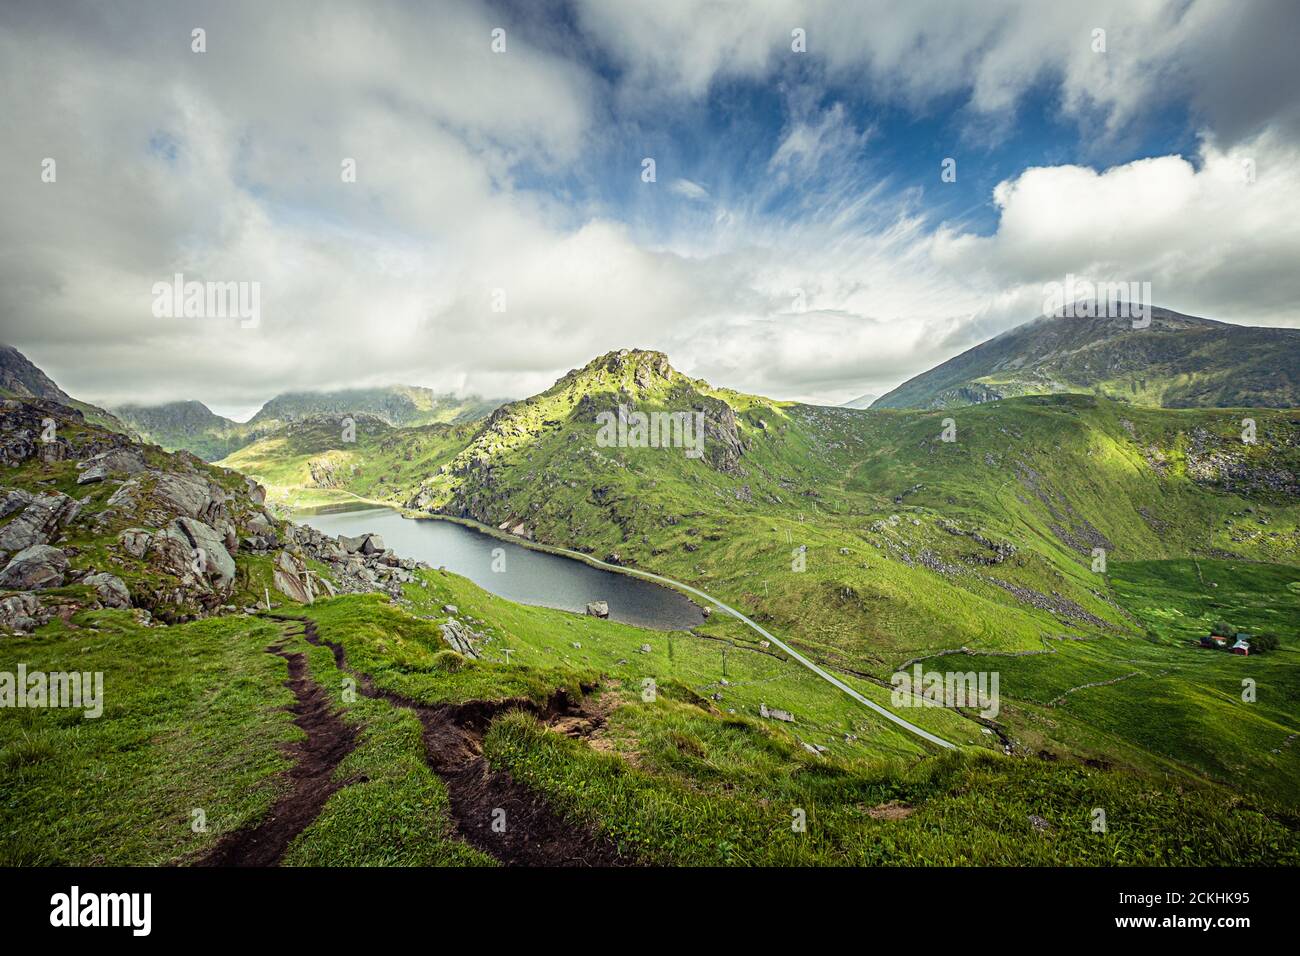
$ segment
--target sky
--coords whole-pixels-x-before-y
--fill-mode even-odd
[[[106,406],[191,399],[242,419],[278,392],[403,383],[500,398],[523,398],[612,348],[659,348],[680,371],[747,392],[830,405],[878,393],[1042,312],[1047,285],[1077,278],[1150,283],[1154,305],[1248,325],[1300,326],[1300,3],[1283,0],[1092,0],[1088,3],[830,0],[572,0],[568,2],[49,2],[0,4],[0,339],[19,348],[74,396]],[[159,286],[175,277],[258,290],[257,321],[159,309]]]

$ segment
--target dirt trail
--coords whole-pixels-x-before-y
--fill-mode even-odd
[[[297,620],[303,631],[285,631],[287,635],[301,636],[314,645],[330,648],[338,668],[356,678],[361,695],[380,699],[412,711],[421,721],[427,762],[447,786],[457,836],[505,865],[540,866],[628,866],[611,842],[583,826],[560,819],[540,796],[516,781],[505,771],[492,771],[482,754],[482,738],[492,720],[503,711],[523,710],[575,732],[589,733],[601,724],[604,718],[584,713],[564,692],[554,695],[544,706],[523,698],[500,701],[475,701],[464,704],[429,706],[376,687],[369,676],[349,668],[342,645],[321,638],[314,622]]]
[[[335,781],[335,769],[355,746],[357,730],[342,720],[324,691],[309,678],[305,654],[286,651],[281,643],[265,648],[288,661],[289,679],[285,682],[297,699],[290,711],[295,714],[294,723],[307,734],[307,739],[290,744],[288,752],[294,762],[288,773],[292,786],[289,792],[280,797],[262,821],[254,826],[226,835],[197,865],[204,866],[270,866],[278,864],[292,840],[316,818],[331,795],[352,781]]]

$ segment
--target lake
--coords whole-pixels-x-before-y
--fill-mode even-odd
[[[536,550],[496,538],[476,529],[447,520],[409,519],[386,507],[350,507],[294,515],[294,520],[330,536],[375,533],[381,535],[386,546],[402,557],[416,559],[466,577],[489,592],[512,601],[583,613],[588,602],[603,600],[609,604],[611,620],[662,630],[687,629],[703,622],[701,609],[681,593],[647,581],[590,566],[578,560]]]

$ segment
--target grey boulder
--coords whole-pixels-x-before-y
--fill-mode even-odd
[[[37,617],[40,607],[39,599],[32,593],[18,593],[0,599],[0,632],[14,634],[28,633],[40,623]]]
[[[57,532],[73,520],[80,510],[81,503],[57,491],[32,497],[15,517],[0,532],[0,551],[19,551],[37,544],[48,544]],[[6,507],[11,507],[11,502],[18,500],[11,494],[6,500]]]
[[[192,548],[197,550],[203,559],[204,574],[218,588],[224,590],[233,582],[236,570],[235,562],[226,549],[224,537],[209,525],[192,518],[184,517],[176,519],[174,524],[184,533]]]
[[[31,590],[63,586],[69,560],[61,550],[45,544],[38,544],[23,549],[12,559],[0,574],[0,588],[15,590]]]
[[[105,572],[100,572],[87,577],[81,582],[94,588],[102,604],[107,607],[116,608],[127,608],[131,606],[131,598],[129,590],[123,581],[119,577]]]

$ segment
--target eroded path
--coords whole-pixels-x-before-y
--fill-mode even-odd
[[[335,780],[336,767],[356,746],[357,729],[344,722],[325,692],[309,677],[306,658],[303,653],[287,651],[281,642],[265,649],[287,660],[290,678],[284,684],[294,692],[297,702],[289,709],[295,714],[294,723],[307,734],[306,740],[294,742],[287,748],[293,764],[288,772],[291,788],[277,800],[265,817],[255,825],[227,835],[197,864],[209,866],[270,866],[278,864],[293,839],[315,819],[331,795],[352,781]]]
[[[322,639],[313,621],[296,620],[302,630],[286,630],[286,636],[301,636],[314,645],[330,648],[339,669],[357,679],[359,693],[412,711],[422,723],[426,761],[447,787],[456,836],[505,865],[540,866],[616,866],[628,864],[609,840],[584,826],[561,819],[538,794],[514,780],[507,772],[491,769],[482,754],[482,738],[494,717],[509,710],[525,710],[544,720],[589,732],[598,726],[600,718],[587,715],[562,691],[541,706],[527,698],[429,706],[376,687],[369,676],[349,668],[342,645]]]

